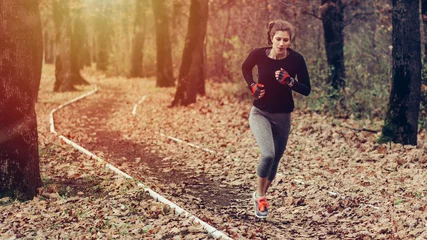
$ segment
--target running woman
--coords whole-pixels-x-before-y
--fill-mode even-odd
[[[309,76],[304,58],[301,54],[290,48],[291,44],[294,39],[294,32],[293,27],[289,22],[282,20],[275,20],[268,23],[268,43],[272,47],[265,47],[254,49],[249,55],[242,65],[242,71],[245,79],[255,99],[250,112],[249,120],[250,128],[261,151],[261,157],[257,169],[257,188],[253,195],[253,199],[255,207],[255,215],[259,218],[266,218],[268,215],[268,206],[266,194],[276,174],[279,162],[285,150],[291,126],[291,113],[294,108],[294,104],[292,90],[308,97],[311,90]],[[256,64],[258,71],[258,83],[254,82],[252,70]]]

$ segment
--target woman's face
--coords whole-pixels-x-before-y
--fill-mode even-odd
[[[286,31],[276,31],[276,32],[272,39],[272,45],[273,49],[276,53],[277,54],[285,54],[287,48],[290,46],[291,42],[290,34]]]

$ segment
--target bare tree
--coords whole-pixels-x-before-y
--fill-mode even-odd
[[[171,47],[169,31],[169,23],[168,18],[167,11],[164,0],[152,0],[153,7],[153,11],[155,16],[156,38],[157,60],[157,80],[156,85],[159,87],[167,87],[174,86],[174,80],[172,67],[172,56]]]
[[[336,89],[341,86],[341,87],[345,87],[345,77],[344,54],[344,36],[343,32],[344,28],[344,5],[341,0],[321,0],[321,16],[323,24],[325,45],[327,60],[330,72],[329,84]]]
[[[190,15],[188,23],[188,28],[180,71],[178,80],[178,84],[174,99],[171,106],[182,105],[187,105],[196,102],[196,98],[197,94],[200,90],[200,86],[204,86],[204,56],[203,49],[206,32],[208,17],[208,0],[191,0]]]
[[[393,0],[392,25],[393,26],[392,37],[393,46],[392,55],[393,61],[392,84],[387,113],[379,142],[388,142],[392,141],[398,143],[416,145],[417,143],[418,121],[420,106],[421,78],[421,55],[419,5],[419,1]]]
[[[73,85],[72,75],[71,50],[71,36],[70,11],[69,0],[53,0],[53,13],[55,25],[56,35],[56,49],[55,72],[55,76],[54,91],[61,92],[68,91],[72,91],[76,90]]]
[[[38,187],[42,186],[39,164],[38,143],[37,125],[35,109],[40,82],[43,53],[43,43],[40,17],[37,0],[17,1],[0,0],[0,18],[2,22],[0,26],[0,141],[0,196],[11,196],[23,200],[31,199],[36,195]]]
[[[130,77],[144,77],[143,66],[143,54],[144,46],[146,31],[146,5],[148,4],[147,0],[136,0],[135,4],[136,4],[135,12],[134,33],[133,47],[132,55],[131,68]]]
[[[100,6],[98,10],[97,14],[95,18],[96,42],[97,46],[96,61],[97,65],[96,66],[98,70],[105,71],[107,70],[109,61],[109,55],[111,43],[111,21],[110,17],[112,11],[111,6],[109,6],[107,0],[98,0]]]
[[[86,27],[82,19],[82,5],[80,4],[77,8],[73,10],[73,13],[71,27],[71,67],[72,81],[73,85],[89,85],[89,83],[84,79],[80,73],[80,70],[83,69],[84,63],[83,56],[88,55],[84,53],[87,51],[86,35],[87,35],[86,31]]]
[[[42,25],[44,45],[44,62],[48,64],[50,64],[54,63],[55,56],[54,51],[55,43],[54,24],[52,14],[53,12],[51,8],[52,8],[51,2],[44,2],[44,4],[40,4],[40,10]]]

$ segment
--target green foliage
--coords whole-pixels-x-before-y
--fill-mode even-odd
[[[231,79],[231,81],[240,81],[243,79],[241,71],[241,66],[242,62],[241,57],[242,55],[246,56],[249,54],[244,52],[247,51],[248,47],[243,44],[241,44],[241,39],[236,35],[235,35],[230,38],[226,39],[226,40],[230,47],[227,51],[222,52],[222,56],[225,62],[225,69],[229,70],[229,74],[228,74]],[[235,53],[237,52],[242,54],[243,55],[237,54]]]
[[[346,79],[345,78],[346,85],[344,89],[335,90],[326,83],[329,76],[329,72],[325,58],[318,58],[314,61],[309,58],[307,62],[309,70],[312,87],[312,92],[308,98],[298,96],[296,102],[298,107],[307,108],[316,112],[324,114],[329,114],[336,117],[349,117],[357,119],[364,119],[383,118],[388,101],[391,78],[391,57],[388,50],[391,39],[388,33],[383,33],[379,30],[375,35],[366,24],[361,24],[362,27],[348,29],[344,51],[345,57]],[[309,53],[304,56],[314,55]]]
[[[425,63],[423,64],[422,75],[422,84],[424,84],[424,87],[422,87],[421,96],[420,111],[419,118],[419,128],[422,129],[427,129],[427,90],[425,87],[427,83],[427,63]]]
[[[388,102],[392,68],[390,51],[391,39],[391,33],[388,28],[391,24],[389,17],[389,12],[379,12],[380,20],[373,16],[370,18],[354,22],[345,28],[345,46],[344,50],[346,71],[345,88],[337,90],[331,87],[327,82],[331,72],[328,66],[324,47],[321,22],[313,22],[309,16],[301,15],[297,24],[298,34],[292,48],[301,53],[305,58],[309,72],[312,90],[309,97],[305,97],[299,94],[293,94],[297,108],[310,110],[322,114],[328,114],[335,117],[362,119],[380,119],[384,117]],[[237,35],[226,40],[227,49],[221,53],[228,72],[226,78],[239,83],[244,82],[241,72],[241,64],[247,56],[250,49],[263,46],[255,44],[265,35],[253,36],[246,34],[242,35],[239,30],[230,32]],[[230,89],[237,98],[251,98],[250,94],[242,94],[248,90],[244,86],[242,90]]]

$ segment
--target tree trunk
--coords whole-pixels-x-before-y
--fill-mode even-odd
[[[157,56],[157,80],[156,85],[159,87],[166,87],[175,86],[174,82],[172,66],[172,56],[170,39],[168,17],[164,0],[152,0],[153,10],[155,17],[156,38]]]
[[[54,62],[54,46],[53,48],[54,42],[52,35],[47,29],[45,29],[44,34],[44,62],[47,64],[53,64]]]
[[[90,85],[81,75],[79,70],[83,69],[84,64],[81,60],[84,53],[84,49],[86,48],[85,40],[85,36],[87,35],[85,26],[81,18],[81,8],[74,10],[72,21],[71,36],[71,63],[72,85]]]
[[[106,71],[108,67],[109,59],[109,49],[111,45],[111,25],[110,21],[111,13],[111,7],[105,2],[108,0],[100,0],[100,12],[96,18],[96,19],[97,43],[98,50],[97,55],[97,69],[102,71]]]
[[[52,59],[49,61],[53,64],[55,63],[56,49],[56,39],[55,34],[52,34],[49,39],[49,55],[50,53],[49,59]]]
[[[204,86],[204,54],[203,50],[208,18],[208,0],[191,0],[190,15],[188,25],[188,30],[186,38],[182,61],[179,74],[177,90],[171,106],[182,105],[188,105],[196,102],[196,96],[198,91],[200,91],[200,86]]]
[[[131,66],[131,72],[130,77],[144,77],[143,66],[143,52],[145,39],[146,25],[146,9],[145,7],[147,4],[146,0],[136,0],[136,13],[134,27],[134,35],[133,46]]]
[[[39,164],[37,124],[35,109],[35,104],[40,83],[43,54],[43,45],[41,23],[37,0],[18,1],[0,0],[0,19],[2,19],[0,39],[0,197],[9,196],[23,200],[32,199],[37,193],[37,188],[42,186]]]
[[[80,60],[82,60],[81,56],[83,55],[84,48],[86,47],[85,40],[86,32],[86,28],[82,20],[81,15],[81,8],[74,10],[71,27],[71,73],[73,81],[73,85],[89,85],[89,82],[84,79],[80,73],[80,71],[83,67],[84,63]]]
[[[392,141],[396,143],[417,145],[418,120],[420,105],[421,79],[421,55],[419,7],[419,1],[393,0],[392,25],[392,41],[393,47],[392,51],[393,65],[393,71],[391,91],[389,100],[388,109],[382,130],[382,134],[378,142],[382,143]]]
[[[80,36],[82,44],[80,48],[78,59],[79,66],[79,70],[83,70],[84,66],[89,66],[90,68],[92,61],[91,62],[90,43],[90,37],[91,35],[88,30],[88,26],[92,23],[89,23],[90,19],[87,15],[87,11],[84,6],[80,10],[78,20],[75,25],[75,28],[80,30],[77,32],[82,36]]]
[[[337,89],[340,87],[344,88],[345,84],[345,77],[344,54],[344,37],[343,33],[344,25],[344,18],[343,5],[341,0],[321,0],[321,14],[324,32],[324,37],[327,60],[330,72],[331,73],[328,82],[333,88]]]
[[[421,0],[421,4],[422,10],[421,10],[423,26],[423,34],[424,32],[423,38],[422,45],[423,43],[424,53],[424,63],[427,63],[427,0]]]
[[[55,76],[54,91],[57,92],[74,91],[76,90],[73,85],[72,73],[71,52],[71,32],[69,6],[69,0],[53,0],[53,13],[55,25],[56,35],[56,51],[55,72]]]

